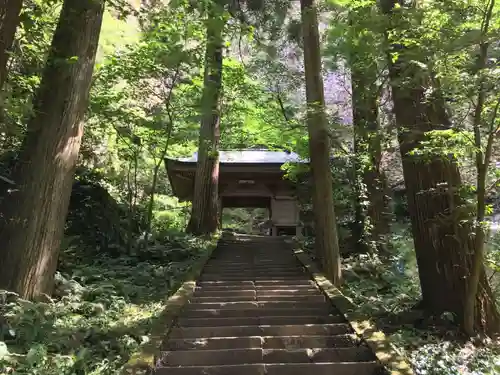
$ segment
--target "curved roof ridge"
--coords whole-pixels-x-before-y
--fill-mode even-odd
[[[306,163],[309,161],[302,158],[296,153],[292,151],[257,149],[242,149],[238,150],[232,149],[234,150],[220,150],[219,153],[221,163],[233,163],[276,164],[283,164],[287,162]],[[197,161],[198,152],[195,152],[191,157],[174,159],[183,162],[190,162],[192,163]]]

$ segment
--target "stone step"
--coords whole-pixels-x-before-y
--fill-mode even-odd
[[[260,301],[258,303],[259,307],[264,308],[275,308],[290,309],[294,309],[298,308],[300,309],[307,308],[311,308],[320,309],[318,308],[332,309],[331,303],[327,302],[319,302],[303,301],[299,304],[293,301]]]
[[[322,309],[332,308],[330,304],[326,302],[305,302],[298,304],[292,301],[267,301],[263,302],[253,301],[245,301],[243,302],[208,302],[204,303],[200,302],[186,304],[184,308],[188,310],[211,309],[241,309],[264,308],[298,309],[309,308],[318,309]]]
[[[289,269],[271,270],[267,268],[263,268],[262,270],[250,269],[247,268],[246,270],[238,270],[216,269],[204,269],[202,275],[214,274],[221,275],[258,275],[263,276],[272,275],[276,274],[277,275],[283,274],[288,275],[288,274],[293,275],[308,275],[308,273],[301,270],[293,269]]]
[[[273,336],[263,337],[262,348],[267,349],[295,349],[318,348],[338,348],[356,346],[359,344],[359,338],[354,334],[341,334],[337,335],[329,335],[325,336],[319,335],[282,336]]]
[[[220,290],[207,290],[203,288],[196,288],[193,297],[254,297],[258,295],[266,297],[269,296],[312,296],[317,295],[324,296],[319,290],[310,288],[308,289],[264,289],[260,290],[252,289],[246,289],[236,290],[228,288]]]
[[[218,337],[185,339],[177,339],[169,338],[162,343],[161,351],[182,350],[208,350],[231,349],[257,348],[270,349],[296,349],[319,348],[340,348],[356,346],[359,344],[359,338],[353,334],[343,334],[345,335],[322,336],[257,336],[235,337]]]
[[[267,266],[273,267],[290,266],[301,266],[301,263],[294,258],[286,257],[282,258],[270,259],[265,259],[261,256],[249,257],[244,256],[239,258],[235,258],[223,257],[218,255],[207,262],[207,266],[218,265],[232,267]]]
[[[351,333],[351,329],[349,325],[340,323],[333,323],[331,324],[290,325],[271,325],[249,326],[206,327],[174,327],[171,331],[169,338],[180,339],[189,339],[203,337],[230,337],[253,336],[298,336],[302,335],[311,336],[339,335]]]
[[[260,266],[254,267],[248,264],[245,266],[240,267],[242,268],[219,266],[208,266],[203,269],[203,273],[227,273],[232,274],[241,272],[250,273],[257,273],[274,272],[278,273],[283,272],[303,273],[307,273],[306,269],[299,268],[295,265],[291,266],[273,267],[267,266]]]
[[[201,282],[206,281],[254,281],[257,283],[265,283],[276,282],[289,283],[294,282],[298,284],[301,283],[305,283],[310,281],[308,277],[300,275],[289,275],[291,276],[284,275],[280,276],[271,274],[267,276],[258,276],[237,274],[231,275],[222,275],[219,273],[214,274],[202,274],[199,279]]]
[[[201,276],[208,276],[217,275],[223,278],[240,276],[260,278],[266,278],[270,276],[276,278],[281,276],[285,278],[292,277],[302,277],[306,279],[310,278],[309,274],[307,273],[294,270],[288,271],[285,270],[281,271],[272,271],[264,270],[260,271],[250,270],[234,271],[230,272],[223,270],[209,270],[202,272]]]
[[[309,279],[303,278],[305,279],[293,280],[273,280],[255,280],[254,285],[257,287],[261,287],[265,286],[266,287],[271,286],[275,287],[288,286],[293,287],[301,285],[314,286],[316,286],[314,282],[308,278]]]
[[[256,286],[255,284],[231,285],[227,285],[220,283],[217,285],[213,285],[201,284],[197,282],[195,291],[238,291],[253,290],[258,291],[271,290],[269,291],[278,290],[308,291],[314,291],[318,292],[319,290],[316,286],[311,283],[305,284],[294,285],[288,284],[283,285],[279,284],[261,285]]]
[[[198,296],[194,296],[190,299],[190,303],[213,303],[236,302],[258,301],[263,302],[281,302],[279,301],[301,303],[305,302],[326,302],[326,298],[322,294],[312,295],[291,295],[287,296],[279,295],[272,296],[259,294],[260,295],[246,296],[207,296],[200,294],[196,295]]]
[[[310,374],[319,375],[376,375],[380,374],[380,365],[376,362],[361,362],[359,363],[342,362],[338,363],[325,363],[275,364],[264,365],[266,375],[306,375]]]
[[[334,323],[330,324],[320,324],[298,325],[264,325],[260,326],[263,332],[262,336],[296,336],[305,335],[309,336],[314,335],[335,335],[351,333],[352,329],[348,324],[338,323]]]
[[[199,287],[232,287],[230,288],[237,287],[248,287],[252,288],[255,286],[253,281],[220,281],[216,280],[208,281],[202,281],[198,280],[195,284]]]
[[[185,310],[181,316],[185,318],[205,318],[218,317],[222,318],[239,317],[262,317],[285,316],[321,316],[328,315],[333,311],[326,306],[320,309],[305,309],[300,307],[293,309],[268,308],[238,309],[233,310],[229,309],[221,310],[214,309],[192,310]]]
[[[177,326],[182,327],[216,327],[239,326],[260,326],[260,317],[231,317],[229,318],[180,318],[177,322]]]
[[[353,332],[352,328],[320,290],[307,271],[298,261],[291,248],[280,239],[248,236],[235,236],[220,242],[196,283],[194,293],[184,308],[175,325],[161,344],[161,354],[154,373],[160,375],[308,375],[380,375],[380,368],[373,353]]]
[[[198,366],[202,365],[206,366],[221,365],[253,364],[262,363],[263,361],[263,350],[259,348],[253,349],[248,348],[244,349],[232,349],[210,350],[201,350],[177,351],[162,352],[160,355],[160,366]]]
[[[238,281],[240,280],[261,281],[288,280],[309,280],[310,278],[308,274],[296,272],[284,272],[280,273],[274,272],[262,272],[258,273],[254,272],[241,272],[229,273],[221,271],[219,272],[202,273],[199,280],[216,281],[220,280],[222,281],[227,280],[232,281],[234,280]]]
[[[378,375],[380,372],[380,366],[375,362],[353,363],[318,363],[296,364],[255,364],[215,366],[197,366],[175,367],[158,367],[155,372],[155,375],[306,375],[310,374],[319,375]]]
[[[177,321],[177,325],[183,327],[212,327],[235,326],[272,325],[288,325],[311,324],[322,324],[343,323],[345,322],[343,317],[336,315],[328,315],[324,316],[293,316],[255,317],[241,317],[219,318],[188,318],[182,317]]]
[[[314,289],[315,291],[319,291],[315,284],[312,281],[304,283],[299,284],[287,283],[279,283],[261,284],[257,284],[254,286],[256,291],[261,292],[259,291],[272,290],[287,290],[285,289],[294,290],[307,290]]]
[[[256,288],[257,295],[274,296],[303,295],[324,295],[319,289],[313,288],[301,288],[303,289],[298,288],[292,289],[294,288],[270,289],[263,289],[259,288],[258,291]]]
[[[321,294],[303,295],[270,295],[258,293],[256,297],[257,301],[268,302],[281,302],[279,301],[288,302],[295,302],[299,303],[308,302],[326,302],[325,296]]]
[[[221,270],[207,271],[203,271],[202,276],[218,276],[223,277],[246,276],[271,277],[277,278],[277,277],[281,276],[284,278],[288,278],[294,276],[301,276],[309,278],[309,274],[305,272],[299,270],[285,271],[273,272],[265,270],[261,271],[255,271],[251,269],[240,271],[229,272],[222,269]]]
[[[268,274],[270,273],[279,275],[280,274],[302,274],[306,273],[304,270],[296,267],[282,268],[277,269],[275,268],[271,269],[267,267],[257,268],[247,266],[245,268],[237,269],[223,267],[219,266],[215,267],[207,267],[203,269],[203,274],[213,274],[211,273],[232,275],[239,274]]]
[[[255,297],[257,293],[255,289],[249,289],[235,290],[230,288],[221,290],[207,290],[203,288],[196,288],[193,297]]]
[[[262,348],[263,342],[262,344],[263,339],[259,336],[248,336],[246,337],[214,337],[206,338],[184,339],[175,339],[169,338],[163,342],[160,349],[163,351],[180,350],[210,350],[229,349]]]
[[[355,346],[357,347],[335,348],[315,348],[293,349],[263,349],[263,363],[307,363],[312,362],[316,363],[333,362],[371,362],[376,360],[375,356],[367,346]]]
[[[333,315],[315,316],[284,316],[262,317],[260,319],[260,325],[282,325],[319,324],[328,324],[345,323],[344,317],[337,315]]]
[[[169,351],[160,353],[160,360],[161,366],[174,366],[225,365],[248,364],[265,363],[263,364],[286,363],[308,363],[312,362],[316,363],[331,362],[370,362],[376,359],[367,346],[359,346],[358,347],[342,348],[319,348],[297,349],[261,349],[257,348],[235,349],[205,350]]]
[[[190,298],[190,303],[209,303],[213,302],[217,303],[222,302],[220,303],[227,302],[237,302],[256,301],[256,294],[247,296],[206,296],[203,294],[199,294]]]
[[[266,375],[266,366],[262,364],[247,364],[245,365],[236,365],[214,366],[197,366],[175,367],[157,367],[155,370],[155,375]]]
[[[259,303],[255,301],[250,301],[246,302],[230,302],[222,303],[224,302],[215,303],[217,302],[209,303],[192,303],[188,302],[183,309],[186,311],[199,310],[214,309],[221,310],[254,309],[259,308]]]
[[[241,266],[245,265],[249,266],[264,265],[276,266],[289,265],[300,265],[296,258],[292,256],[280,256],[272,258],[264,257],[265,256],[254,251],[254,256],[248,256],[248,254],[239,255],[239,257],[230,256],[221,253],[217,254],[213,257],[207,263],[207,265],[217,264],[231,266]],[[233,255],[238,255],[236,253]]]
[[[242,264],[237,266],[233,264],[234,265],[220,265],[209,263],[203,268],[203,272],[213,271],[232,272],[248,271],[250,270],[254,272],[267,271],[273,272],[292,271],[296,272],[300,271],[304,272],[306,271],[297,264],[278,265],[274,264],[266,265],[256,265]]]

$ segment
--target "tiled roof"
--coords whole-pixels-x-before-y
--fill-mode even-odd
[[[301,159],[299,155],[293,152],[262,150],[232,150],[228,151],[219,151],[220,163],[252,163],[275,164],[283,164],[286,162],[307,163],[308,161],[304,159]],[[190,162],[192,163],[197,161],[197,153],[195,153],[190,158],[179,158],[178,161],[185,162]]]

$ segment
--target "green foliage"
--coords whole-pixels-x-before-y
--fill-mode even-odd
[[[162,298],[170,293],[190,264],[202,254],[208,244],[177,233],[185,228],[191,206],[174,198],[163,165],[164,157],[190,156],[197,147],[200,120],[207,8],[213,4],[180,0],[145,8],[137,15],[121,0],[114,0],[106,13],[92,90],[85,135],[66,228],[65,248],[54,298],[34,303],[4,293],[0,324],[0,370],[14,374],[112,374],[147,337],[152,322],[162,309]],[[345,66],[365,72],[371,82],[380,92],[380,111],[384,134],[390,141],[395,135],[383,92],[388,80],[385,53],[388,41],[409,49],[410,64],[420,67],[433,81],[425,100],[431,102],[442,96],[446,99],[453,122],[452,130],[434,130],[413,154],[421,157],[452,156],[461,161],[461,170],[469,172],[475,153],[484,150],[489,136],[499,132],[499,7],[497,2],[488,35],[481,35],[485,1],[473,0],[426,1],[417,9],[396,8],[394,17],[381,16],[375,0],[331,0],[326,43],[322,43],[329,69],[344,70]],[[222,16],[228,20],[225,35],[221,129],[221,148],[264,148],[295,151],[304,157],[308,157],[308,138],[304,122],[303,68],[296,58],[300,53],[301,24],[288,1],[251,0],[241,7],[234,2]],[[374,255],[352,255],[344,261],[345,293],[368,314],[389,329],[392,342],[407,354],[419,374],[486,374],[498,372],[498,347],[481,348],[448,343],[439,336],[429,337],[406,322],[390,325],[386,320],[411,309],[419,300],[418,272],[410,233],[397,225],[390,244],[391,254],[386,260]],[[31,113],[31,99],[37,89],[62,1],[26,0],[9,66],[10,74],[2,95],[2,119],[0,123],[1,177],[8,177],[23,136],[26,119]],[[343,132],[331,125],[336,144],[332,167],[336,207],[343,247],[347,247],[355,201],[367,202],[364,193],[357,190],[354,167],[372,168],[370,155],[359,147],[356,155],[351,154],[353,130]],[[224,211],[224,227],[239,231],[254,232],[266,213],[262,210],[233,209]],[[489,241],[487,255],[488,275],[496,292],[500,294],[500,248],[496,237]],[[481,81],[486,95],[479,128],[482,139],[479,148],[475,143],[471,115]],[[301,168],[285,165],[286,176],[296,181],[304,212],[310,212],[310,186],[301,180]],[[487,66],[479,70],[476,65],[479,43],[489,41],[490,53]],[[474,174],[470,172],[462,191],[471,204],[476,204]],[[154,237],[144,247],[150,201],[152,205],[151,229]],[[500,172],[491,167],[488,178],[494,189],[498,184]],[[384,35],[388,25],[401,26]],[[396,203],[396,210],[405,211],[404,203]],[[395,52],[391,59],[396,62],[401,57]],[[386,149],[389,155],[399,151]],[[326,88],[334,91],[346,88]]]
[[[411,234],[407,227],[398,225],[394,227],[391,242],[392,255],[389,261],[382,261],[375,255],[359,255],[344,259],[343,270],[345,281],[342,292],[359,307],[361,311],[369,316],[388,334],[388,338],[396,350],[403,354],[411,364],[416,375],[446,375],[465,374],[470,375],[489,374],[493,375],[500,371],[500,343],[490,342],[483,346],[475,346],[470,343],[462,343],[444,338],[442,329],[430,327],[426,329],[416,327],[422,316],[417,310],[411,311],[412,307],[417,304],[420,298],[420,289],[418,275]],[[449,329],[443,321],[444,329]]]
[[[61,0],[46,1],[40,0],[26,0],[20,16],[20,25],[17,31],[16,39],[9,64],[9,75],[2,91],[2,108],[4,114],[0,123],[0,150],[6,151],[15,148],[19,143],[20,136],[24,131],[24,123],[25,117],[31,115],[31,99],[40,82],[40,78],[50,46],[52,35],[55,29],[60,8]]]
[[[170,230],[182,231],[186,228],[189,217],[191,206],[188,202],[184,203],[179,202],[177,198],[167,195],[157,195],[155,206],[153,222],[153,233],[159,233]]]
[[[400,313],[407,310],[417,303],[420,296],[420,292],[413,245],[408,229],[400,226],[391,237],[391,248],[395,250],[390,259],[390,263],[385,259],[380,259],[377,254],[368,254],[356,255],[344,260],[344,274],[346,282],[344,291],[348,297],[352,298],[354,303],[360,306],[363,311],[372,316]]]
[[[129,231],[125,221],[127,214],[126,209],[115,200],[101,183],[103,177],[98,174],[80,170],[77,174],[77,180],[73,185],[68,214],[65,234],[70,239],[72,244],[80,243],[81,247],[89,251],[99,253],[112,253],[116,255],[120,254],[120,249],[124,248],[131,233]],[[133,232],[134,237],[140,234]]]
[[[490,284],[498,300],[500,300],[500,233],[496,230],[490,237],[486,245],[486,259],[485,264],[487,268],[487,273],[489,278]]]
[[[123,256],[115,259],[104,256],[85,257],[80,248],[68,248],[63,255],[60,271],[56,276],[56,286],[54,297],[43,302],[31,302],[19,299],[15,295],[4,292],[0,294],[2,301],[0,311],[3,318],[0,322],[0,373],[34,375],[115,374],[128,359],[131,353],[148,340],[152,324],[162,311],[164,301],[176,288],[195,260],[202,255],[213,243],[172,232],[166,232],[156,239],[156,244],[138,256]]]
[[[498,359],[500,356],[500,347],[495,346],[485,347],[476,347],[471,344],[463,345],[458,345],[448,341],[444,341],[434,338],[429,338],[430,342],[423,345],[411,354],[411,360],[415,370],[416,375],[453,375],[457,374],[472,375],[492,375],[497,374],[500,370],[500,363]]]
[[[259,224],[268,219],[268,214],[267,210],[258,208],[254,209],[236,208],[226,208],[223,213],[222,222],[223,230],[232,230],[238,233],[257,234],[262,234],[259,230]]]

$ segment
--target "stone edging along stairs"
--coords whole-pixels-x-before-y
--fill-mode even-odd
[[[188,298],[161,344],[160,351],[155,360],[154,373],[160,375],[350,375],[412,374],[409,368],[398,359],[395,367],[386,347],[383,352],[373,338],[374,332],[369,332],[358,324],[350,324],[345,318],[351,313],[336,308],[332,303],[332,290],[303,255],[295,254],[283,240],[267,237],[239,236],[232,239],[222,239],[203,269]]]

